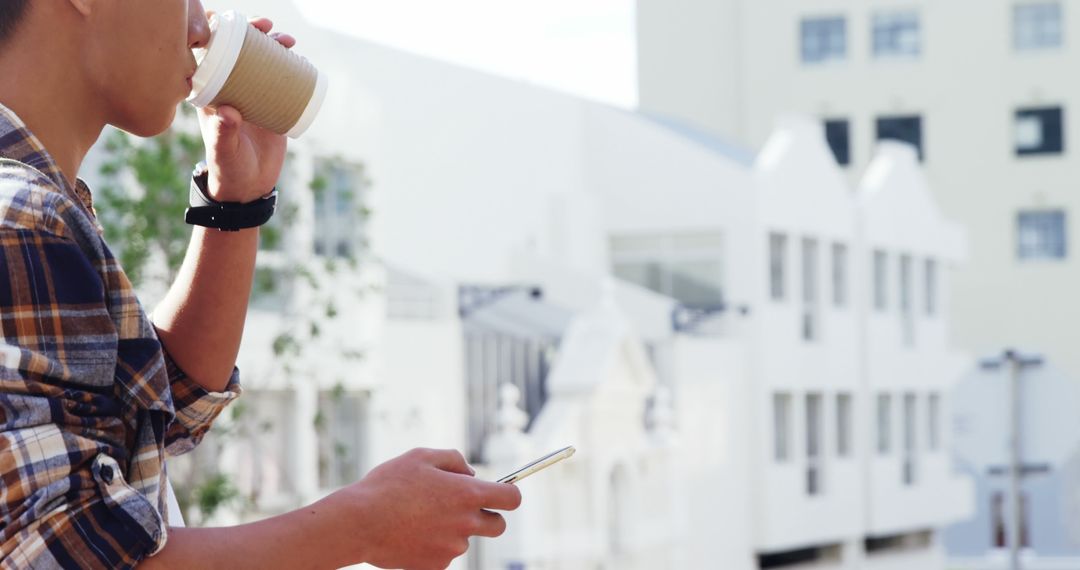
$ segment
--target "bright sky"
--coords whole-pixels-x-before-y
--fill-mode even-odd
[[[633,108],[637,103],[634,0],[294,0],[298,7],[312,22],[369,40],[407,51],[526,81],[626,108]]]

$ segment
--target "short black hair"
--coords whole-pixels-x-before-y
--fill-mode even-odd
[[[24,16],[30,0],[0,0],[0,33],[0,45],[6,43],[14,33],[19,23]]]

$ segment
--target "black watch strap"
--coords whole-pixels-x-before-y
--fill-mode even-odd
[[[185,223],[218,229],[224,231],[237,231],[264,225],[273,215],[276,207],[277,195],[276,187],[267,195],[250,203],[228,202],[218,202],[209,198],[207,189],[208,179],[208,171],[201,165],[194,171],[189,196],[189,206],[185,212]]]

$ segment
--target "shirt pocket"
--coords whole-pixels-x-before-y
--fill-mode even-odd
[[[92,473],[103,501],[115,521],[121,525],[128,534],[128,538],[137,537],[136,542],[147,544],[150,553],[154,553],[164,546],[166,539],[166,530],[164,520],[158,510],[147,497],[135,489],[127,482],[117,461],[104,452],[96,456],[92,464]]]

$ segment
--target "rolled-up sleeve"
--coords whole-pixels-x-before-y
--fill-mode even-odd
[[[189,452],[199,444],[218,416],[231,402],[240,396],[241,392],[238,369],[234,368],[227,385],[222,392],[210,392],[194,381],[180,368],[166,350],[164,354],[175,410],[175,418],[166,433],[166,451],[174,456]]]

